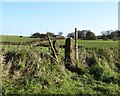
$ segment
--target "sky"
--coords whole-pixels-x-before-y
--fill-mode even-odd
[[[75,27],[76,28],[79,30],[90,30],[96,34],[96,35],[100,35],[102,31],[113,30],[119,29],[118,28],[118,3],[116,2],[2,2],[2,34],[5,35],[18,35],[29,36],[36,32],[44,33],[48,32],[52,32],[56,34],[60,33],[58,32],[63,32],[64,37],[65,36],[69,33],[74,32]]]

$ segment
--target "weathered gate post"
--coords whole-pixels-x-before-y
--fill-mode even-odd
[[[74,54],[74,42],[72,38],[67,38],[65,44],[65,66],[67,65],[71,66],[69,65],[73,64]]]
[[[73,72],[75,72],[80,75],[84,74],[84,71],[83,71],[79,68],[76,66],[74,62],[75,62],[74,57],[75,53],[74,52],[74,40],[71,38],[67,38],[65,44],[65,67],[69,70]]]
[[[51,54],[53,57],[51,61],[53,64],[53,59],[57,61],[58,64],[59,62],[57,55],[57,52],[56,54],[57,50],[56,45],[56,40],[52,42],[49,35],[46,36],[48,36],[48,40],[51,47],[52,53]],[[53,43],[54,43],[54,44],[53,45]]]
[[[75,28],[75,59],[78,60],[78,35],[77,28]]]

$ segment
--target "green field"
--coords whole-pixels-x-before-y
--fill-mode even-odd
[[[119,42],[118,44],[119,41],[120,43],[120,41],[116,40],[118,41],[109,40],[104,41],[106,40],[78,40],[78,44],[79,46],[91,48],[91,47],[98,48],[105,48],[118,47]],[[10,42],[26,42],[34,40],[40,40],[36,38],[30,38],[26,36],[25,36],[21,38],[18,36],[7,36],[5,35],[1,36],[0,34],[1,41]],[[65,44],[65,40],[58,40],[59,45],[64,45]]]
[[[107,41],[101,40],[78,40],[78,45],[81,46],[91,48],[89,47],[100,48],[107,48],[114,47],[118,47],[119,42],[118,44],[119,41],[117,40],[118,41],[108,40]],[[60,40],[57,42],[61,45],[64,45],[65,44],[65,40]]]
[[[7,35],[9,36],[5,35],[0,35],[0,39],[1,37],[0,42],[2,41],[9,42],[26,42],[34,40],[33,38],[29,38],[28,36],[23,36],[21,39],[20,36],[13,36]]]

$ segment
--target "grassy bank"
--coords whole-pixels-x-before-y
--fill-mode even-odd
[[[6,49],[3,50],[1,54],[5,56],[4,62],[2,64],[3,68],[2,85],[3,89],[2,92],[4,95],[7,94],[82,94],[80,95],[89,94],[98,94],[107,96],[113,94],[120,94],[120,73],[119,75],[120,69],[119,65],[120,66],[118,54],[118,49],[112,49],[107,47],[107,49],[103,49],[99,48],[95,49],[89,49],[79,48],[79,61],[76,65],[83,71],[86,72],[82,75],[78,75],[77,73],[69,71],[65,68],[64,63],[64,49],[60,49],[61,53],[59,57],[60,64],[56,63],[58,62],[51,63],[51,60],[49,48],[42,47],[24,46],[20,46],[18,47],[12,46],[11,50],[6,44]]]

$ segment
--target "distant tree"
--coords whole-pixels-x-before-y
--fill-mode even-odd
[[[78,39],[82,39],[83,40],[84,39],[86,35],[84,31],[82,31],[78,30]]]
[[[84,35],[82,31],[78,30],[78,39],[83,39]]]
[[[109,40],[110,38],[111,40],[111,35],[110,34],[114,31],[112,30],[108,30],[107,32],[106,30],[106,34]]]
[[[112,31],[114,30],[110,30],[106,31],[102,31],[101,34],[103,35],[99,36],[100,38],[101,39],[106,40],[111,39],[116,40],[120,38],[120,31],[118,30]]]
[[[111,33],[110,35],[111,39],[115,40],[119,39],[120,35],[120,31],[116,30],[112,32]]]
[[[112,30],[106,30],[108,31],[103,31],[101,32],[102,36],[103,41],[104,40],[111,39],[111,33],[114,31]]]
[[[92,32],[87,32],[86,35],[87,40],[96,40],[96,37],[94,33]]]
[[[50,32],[47,32],[46,34],[52,37],[54,37],[54,33]]]
[[[39,38],[47,38],[47,34],[42,34],[44,33],[40,34]]]
[[[37,33],[32,34],[30,38],[39,38],[40,37],[40,33],[36,32]]]
[[[33,34],[32,34],[30,38],[46,38],[47,36],[47,34],[42,34],[44,33],[41,34],[37,32]]]
[[[96,38],[95,34],[89,30],[81,30],[83,31],[78,30],[78,39],[87,40],[85,39],[91,40],[95,40]],[[71,37],[74,38],[75,34],[75,32],[71,32],[73,33],[68,33],[67,37]]]
[[[108,38],[106,32],[107,31],[103,31],[101,32],[102,36],[103,41],[104,40],[108,40]]]
[[[61,36],[62,36],[63,32],[59,32],[58,35]]]
[[[112,39],[116,37],[118,37],[118,32],[112,32],[110,35],[111,39]]]
[[[75,35],[73,31],[72,33],[68,33],[67,37],[72,37],[73,39]]]
[[[88,30],[82,30],[83,36],[84,41],[85,40],[88,39],[86,35],[88,35],[86,34],[92,31]]]

